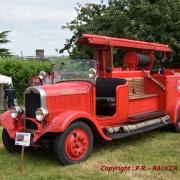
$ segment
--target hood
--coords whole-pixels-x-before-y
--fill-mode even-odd
[[[50,96],[68,95],[75,94],[84,94],[89,92],[92,86],[93,85],[89,82],[79,81],[69,81],[67,82],[61,82],[57,84],[54,84],[41,86],[42,89],[44,90],[47,97]]]
[[[34,118],[36,110],[40,107],[49,112],[49,119],[53,118],[54,117],[61,111],[65,109],[70,110],[70,109],[77,110],[86,111],[87,107],[88,107],[87,102],[87,95],[91,93],[93,85],[92,83],[83,81],[69,81],[67,82],[61,82],[57,84],[46,85],[40,86],[29,87],[24,93],[25,97],[25,109],[26,117]],[[60,106],[60,101],[62,105],[64,106]]]

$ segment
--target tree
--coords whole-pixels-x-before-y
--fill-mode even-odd
[[[9,42],[9,40],[7,38],[9,31],[3,31],[5,32],[1,32],[0,35],[0,46]],[[10,56],[12,54],[8,51],[10,50],[5,48],[0,48],[0,57],[4,57],[2,58]]]
[[[167,64],[168,66],[173,65],[180,66],[180,62],[178,62],[180,59],[180,31],[179,33],[180,25],[180,1],[178,0],[116,0],[109,0],[108,6],[101,2],[100,4],[88,3],[83,6],[79,4],[76,9],[77,17],[72,21],[66,24],[63,28],[67,28],[73,32],[73,36],[66,40],[66,45],[60,51],[68,50],[71,57],[77,56],[80,57],[86,55],[91,56],[88,49],[80,46],[76,46],[75,43],[76,38],[80,36],[84,33],[88,33],[93,34],[127,38],[137,40],[141,40],[145,41],[161,43],[170,45],[174,50],[174,62],[171,64]]]

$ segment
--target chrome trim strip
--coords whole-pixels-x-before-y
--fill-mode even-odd
[[[45,109],[47,112],[46,99],[46,94],[44,90],[41,86],[35,86],[34,88],[40,92],[41,100],[41,107]]]

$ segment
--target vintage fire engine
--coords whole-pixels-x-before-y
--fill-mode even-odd
[[[40,79],[46,81],[45,85],[29,87],[24,93],[25,109],[18,107],[4,113],[1,118],[1,123],[4,127],[2,137],[5,148],[10,152],[18,151],[19,147],[15,146],[14,143],[16,132],[31,132],[31,145],[36,144],[41,144],[52,141],[55,155],[58,161],[65,165],[78,163],[88,158],[93,148],[93,143],[96,138],[100,137],[105,140],[110,141],[149,131],[165,126],[171,126],[174,131],[180,132],[180,70],[167,70],[159,68],[151,70],[155,61],[154,53],[159,52],[163,53],[164,57],[161,61],[165,61],[169,55],[172,56],[172,49],[165,45],[132,40],[85,34],[77,40],[77,44],[91,46],[93,51],[94,60],[69,61],[60,63],[53,66],[51,75],[48,78],[45,73],[41,72]],[[114,67],[113,62],[119,60],[113,56],[113,52],[118,49],[122,49],[124,54],[122,56],[123,68],[119,67]]]

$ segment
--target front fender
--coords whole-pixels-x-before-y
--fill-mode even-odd
[[[15,120],[11,117],[11,112],[9,111],[7,111],[1,115],[1,124],[4,128],[8,129],[12,129],[11,130],[15,128],[14,125],[13,121]]]
[[[16,131],[15,131],[16,129],[14,125],[14,120],[11,116],[11,112],[9,111],[7,111],[1,115],[0,119],[1,123],[0,121],[1,126],[3,126],[7,131],[10,137],[14,139],[15,137],[15,135]]]
[[[96,119],[91,115],[85,112],[77,111],[67,111],[59,114],[59,115],[52,119],[51,123],[48,126],[43,133],[43,134],[39,135],[40,136],[35,136],[33,140],[35,143],[40,137],[41,136],[49,132],[57,133],[64,132],[69,125],[78,119],[84,119],[85,122],[89,121],[94,124],[94,125],[97,129],[101,136],[106,140],[111,140],[111,138],[108,138],[104,133],[102,129],[99,125]]]

